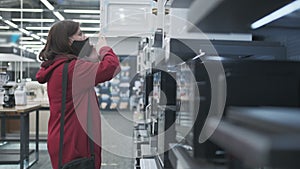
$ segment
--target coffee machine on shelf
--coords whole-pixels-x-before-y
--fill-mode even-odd
[[[15,102],[15,97],[14,93],[15,87],[14,85],[8,85],[6,84],[2,86],[4,90],[3,103],[3,107],[8,108],[14,107],[16,105]]]
[[[0,104],[4,106],[2,107],[12,107],[14,106],[13,102],[14,98],[13,100],[12,96],[9,96],[9,93],[13,92],[13,89],[9,89],[13,87],[10,87],[10,85],[7,85],[8,82],[10,78],[8,74],[5,72],[0,72]]]

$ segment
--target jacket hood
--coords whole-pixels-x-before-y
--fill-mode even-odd
[[[44,83],[48,82],[48,81],[51,76],[54,69],[55,69],[62,64],[63,64],[68,61],[72,60],[75,58],[69,59],[71,58],[60,56],[62,57],[57,57],[57,59],[53,60],[44,61],[41,65],[41,67],[37,73],[36,76],[37,81],[40,83]]]

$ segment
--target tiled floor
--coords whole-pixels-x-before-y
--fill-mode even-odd
[[[106,112],[102,112],[102,146],[103,150],[102,155],[102,165],[101,169],[134,169],[134,157],[133,141],[132,134],[133,130],[132,113],[128,111],[108,111]],[[31,169],[51,169],[51,165],[47,151],[47,147],[46,142],[41,142],[39,147],[40,149],[40,158],[38,163],[34,165]],[[18,149],[19,145],[18,143],[10,142],[4,146],[0,146],[0,149]],[[0,165],[0,169],[20,169],[19,165]],[[29,147],[34,149],[35,144],[31,143]]]

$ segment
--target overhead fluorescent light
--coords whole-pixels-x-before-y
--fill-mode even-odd
[[[5,23],[14,28],[19,28],[17,27],[19,26],[14,23],[8,20],[4,20]]]
[[[43,45],[23,45],[23,47],[30,48],[43,48],[45,46]]]
[[[48,9],[52,11],[53,9],[54,11],[54,7],[46,0],[40,0]]]
[[[54,11],[52,10],[54,10],[54,7],[46,0],[39,0],[51,11],[52,11],[54,12],[52,13],[61,21],[66,19],[59,13],[60,12]]]
[[[48,36],[48,33],[37,33],[38,36]]]
[[[27,40],[33,40],[33,38],[31,37],[20,37],[21,42],[22,41]]]
[[[65,13],[78,13],[93,14],[99,14],[100,12],[100,10],[85,10],[71,9],[66,9],[62,11]]]
[[[54,22],[55,22],[55,19],[44,19],[30,18],[12,18],[12,21],[23,22],[51,22],[49,23]]]
[[[41,39],[38,35],[34,34],[29,35],[36,39],[40,40]]]
[[[26,27],[27,30],[50,30],[51,27]]]
[[[47,41],[46,39],[42,38],[39,40],[42,41],[44,43],[48,42]]]
[[[100,15],[96,15],[86,14],[82,14],[78,16],[80,17],[78,18],[83,18],[96,19],[100,19]]]
[[[74,19],[73,21],[81,23],[100,23],[100,20],[86,20]]]
[[[21,35],[21,32],[19,31],[0,31],[0,36],[3,35]]]
[[[100,31],[100,28],[98,27],[81,27],[81,29],[80,27],[81,31]]]
[[[27,9],[13,8],[0,8],[0,11],[7,12],[42,12],[45,10],[41,9]]]
[[[24,45],[39,45],[43,43],[40,41],[20,41],[19,44]]]
[[[0,26],[0,29],[9,29],[9,26]]]
[[[60,12],[55,11],[53,11],[53,14],[61,21],[66,19],[59,13]]]
[[[256,29],[269,23],[273,21],[291,13],[299,9],[300,9],[300,0],[297,0],[293,2],[288,4],[281,8],[262,18],[258,20],[251,24],[251,28],[254,29]]]
[[[27,35],[27,36],[31,34],[31,33],[23,28],[18,29],[23,33]]]

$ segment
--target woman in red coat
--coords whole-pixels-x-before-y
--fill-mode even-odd
[[[94,47],[89,44],[88,40],[81,31],[79,23],[71,21],[60,21],[53,25],[50,30],[47,39],[46,45],[39,55],[39,59],[43,62],[40,69],[36,75],[37,80],[41,83],[47,83],[47,87],[50,107],[50,118],[48,124],[48,136],[47,145],[53,169],[58,169],[59,153],[60,127],[60,123],[62,95],[62,77],[63,67],[65,62],[70,62],[68,68],[68,79],[64,130],[63,155],[62,163],[64,164],[80,157],[89,157],[90,153],[87,129],[87,112],[89,106],[92,113],[93,134],[92,137],[94,142],[95,158],[95,168],[99,169],[101,166],[101,126],[99,106],[94,89],[97,84],[110,80],[120,71],[120,64],[118,58],[110,47],[107,46],[104,38],[100,37],[96,46]]]

